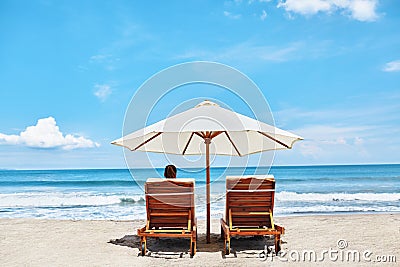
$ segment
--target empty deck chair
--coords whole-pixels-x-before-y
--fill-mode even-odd
[[[284,232],[284,228],[275,224],[273,218],[274,199],[275,187],[275,181],[273,175],[261,176],[252,175],[254,176],[227,177],[226,182],[226,220],[221,219],[221,234],[224,238],[224,251],[227,256],[230,252],[230,241],[232,236],[254,236],[275,235],[275,252],[278,253],[281,248],[281,242],[280,237]]]
[[[195,213],[194,192],[194,188],[195,184],[194,179],[170,179],[150,178],[146,181],[145,188],[145,192],[147,216],[146,226],[137,230],[137,234],[141,237],[141,244],[140,249],[142,257],[146,254],[147,246],[147,238],[150,237],[158,238],[162,237],[177,238],[190,238],[190,256],[193,257],[196,252],[196,240],[197,234]]]

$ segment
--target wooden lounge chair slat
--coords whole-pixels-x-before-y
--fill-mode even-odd
[[[230,200],[233,201],[243,201],[243,199],[247,200],[249,202],[259,202],[257,201],[263,202],[268,201],[269,203],[272,199],[271,196],[253,196],[250,198],[246,196],[230,196]]]
[[[228,195],[231,197],[244,197],[248,196],[248,193],[250,193],[251,192],[238,192],[230,191],[231,192],[227,192],[227,196]],[[273,193],[271,192],[260,192],[254,191],[252,192],[251,193],[256,197],[262,197],[264,196],[271,197]]]
[[[239,212],[234,212],[235,215],[240,215],[238,216],[242,215],[246,216],[253,215],[268,215],[268,218],[271,213],[268,211],[245,211],[241,212],[237,211]]]
[[[144,232],[142,235],[146,235],[148,237],[153,237],[158,238],[162,237],[173,238],[192,238],[192,233],[189,232],[187,233],[182,234],[181,232],[177,233],[171,232],[164,232],[166,233],[161,232],[153,233],[154,234]]]
[[[252,208],[257,210],[261,210],[266,209],[266,207],[271,205],[271,202],[269,201],[258,202],[252,201],[247,202],[245,201],[231,201],[231,205],[229,205],[233,208],[234,207],[245,207],[250,209]]]
[[[190,231],[183,229],[184,230],[178,229],[156,229],[152,230],[146,230],[145,232],[154,234],[155,233],[184,233],[188,232],[189,233]]]
[[[235,228],[230,231],[237,231],[239,230],[243,232],[244,231],[264,231],[265,233],[265,229],[266,230],[270,231],[275,229],[271,228],[248,228],[243,227],[239,228]]]
[[[152,217],[150,221],[150,227],[156,227],[154,226],[161,227],[162,227],[163,224],[168,225],[177,225],[177,227],[186,227],[188,222],[188,221],[187,217],[176,217],[158,216],[152,216]]]
[[[186,216],[187,218],[188,214],[187,212],[166,212],[168,213],[164,212],[150,212],[151,216]]]
[[[231,189],[226,191],[229,193],[233,192],[236,193],[252,193],[256,192],[261,193],[269,192],[273,192],[276,190],[272,189],[262,189],[258,188],[252,189],[244,188],[246,189]]]

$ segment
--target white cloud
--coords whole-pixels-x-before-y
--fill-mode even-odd
[[[96,91],[95,90],[94,94],[100,101],[104,102],[109,96],[112,92],[111,86],[106,84],[97,84],[94,86]]]
[[[241,17],[241,15],[239,14],[234,14],[230,12],[226,11],[224,11],[224,16],[225,16],[231,19],[240,19]]]
[[[95,55],[90,57],[90,61],[93,62],[101,63],[105,61],[109,60],[113,57],[112,56],[111,54],[97,54],[99,55]]]
[[[302,108],[296,108],[296,103],[284,104],[288,108],[273,113],[278,127],[302,136],[305,140],[295,144],[291,153],[277,152],[278,157],[277,164],[343,164],[366,163],[398,163],[400,142],[399,129],[398,125],[400,120],[400,94],[396,92],[383,92],[342,98],[340,103],[334,103],[322,109],[307,110]]]
[[[376,11],[377,1],[373,0],[353,0],[355,1],[350,1],[348,8],[349,9],[351,13],[351,17],[357,20],[362,21],[374,21],[378,19],[378,14],[377,16]]]
[[[276,122],[279,124],[278,127],[284,127],[297,125],[301,122],[305,121],[309,124],[319,124],[323,123],[332,124],[340,123],[350,125],[359,125],[361,121],[365,125],[386,126],[399,120],[400,98],[399,94],[375,94],[371,100],[370,96],[352,97],[342,101],[344,102],[338,106],[316,110],[308,110],[292,107],[273,112]]]
[[[89,62],[93,64],[97,64],[105,68],[106,70],[111,71],[115,70],[116,68],[116,66],[120,60],[120,58],[115,57],[111,54],[98,54],[90,57]]]
[[[263,22],[267,17],[267,14],[265,10],[262,10],[262,15],[261,13],[260,18]]]
[[[371,96],[365,96],[351,97],[330,109],[314,110],[304,110],[292,107],[274,113],[278,127],[286,129],[303,137],[305,141],[299,142],[299,146],[295,147],[298,158],[303,158],[304,163],[308,164],[357,163],[392,162],[396,157],[399,158],[398,148],[400,143],[400,139],[398,135],[398,122],[400,117],[398,111],[400,107],[398,95],[390,93]]]
[[[336,126],[332,125],[314,124],[316,125],[311,125],[293,130],[297,134],[306,138],[307,139],[327,144],[348,144],[347,140],[352,140],[356,137],[360,138],[359,136],[364,134],[373,129],[372,127],[368,126]]]
[[[298,144],[298,148],[301,154],[306,157],[310,157],[315,159],[319,158],[321,154],[323,154],[324,151],[323,151],[322,147],[319,146],[315,143],[307,141],[305,141]]]
[[[251,62],[254,66],[255,62],[261,61],[274,62],[282,62],[290,60],[290,59],[300,57],[298,52],[305,44],[298,42],[280,46],[270,46],[258,45],[251,42],[245,42],[218,50],[196,50],[188,51],[181,55],[175,56],[175,58],[182,59],[195,59],[200,58],[212,61],[228,61],[233,59],[242,61],[243,62]]]
[[[393,61],[386,63],[383,69],[383,71],[388,72],[395,72],[400,71],[400,60],[395,60],[397,61]]]
[[[368,133],[374,129],[372,127],[362,126],[341,126],[325,125],[319,124],[321,125],[314,125],[292,130],[291,131],[305,138],[305,140],[301,142],[298,149],[301,154],[307,158],[317,159],[328,158],[336,158],[336,160],[340,159],[349,153],[353,153],[350,155],[369,156],[365,149],[364,142],[364,138],[372,140]],[[363,138],[359,136],[364,136]]]
[[[289,12],[298,13],[304,15],[311,15],[315,14],[319,12],[326,12],[330,10],[331,8],[331,4],[326,1],[322,0],[305,0],[301,1],[295,0],[287,0],[285,1],[280,1],[277,6],[279,8],[284,8],[285,10]]]
[[[99,147],[99,144],[81,136],[76,136],[71,134],[63,135],[56,123],[56,121],[52,116],[47,118],[39,119],[36,125],[28,127],[18,135],[9,135],[0,133],[0,144],[20,145],[24,145],[29,147],[38,148],[60,148],[66,150],[70,150],[80,148],[84,148]]]
[[[354,140],[354,144],[357,145],[363,145],[364,143],[364,139],[359,137],[355,137]]]
[[[376,9],[378,1],[376,0],[301,0],[303,1],[295,0],[287,0],[285,1],[281,0],[276,7],[280,8],[284,8],[287,12],[292,13],[296,13],[307,16],[314,15],[318,13],[326,13],[330,14],[337,11],[341,12],[343,14],[347,14],[353,19],[360,21],[374,21],[378,19],[378,16],[376,12]]]

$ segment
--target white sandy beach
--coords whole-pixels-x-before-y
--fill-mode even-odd
[[[138,248],[139,240],[136,235],[136,229],[144,225],[144,221],[86,221],[25,219],[0,219],[0,266],[169,266],[174,265],[193,266],[277,266],[292,264],[310,265],[309,260],[303,261],[303,252],[313,250],[316,254],[316,264],[327,266],[342,266],[346,265],[361,266],[398,266],[400,259],[400,214],[367,214],[361,215],[302,216],[294,217],[276,217],[276,223],[283,225],[286,229],[286,233],[283,237],[283,251],[287,253],[281,259],[275,258],[259,259],[259,254],[264,248],[264,241],[268,244],[269,240],[256,239],[252,238],[232,241],[232,248],[234,252],[224,258],[222,254],[223,243],[219,240],[219,220],[212,220],[212,244],[205,244],[204,221],[199,221],[199,237],[197,253],[192,260],[186,252],[189,247],[189,242],[176,239],[166,239],[154,240],[149,243],[150,254],[144,257],[138,256],[139,252]],[[360,261],[351,253],[355,251],[360,254]],[[373,262],[378,260],[393,261],[381,263]],[[344,240],[339,244],[345,248],[338,248],[338,240]],[[325,250],[324,260],[320,261]],[[348,254],[352,254],[348,263]]]

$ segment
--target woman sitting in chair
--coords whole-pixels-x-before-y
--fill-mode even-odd
[[[166,178],[176,178],[177,168],[173,165],[168,165],[165,167],[164,176]]]

